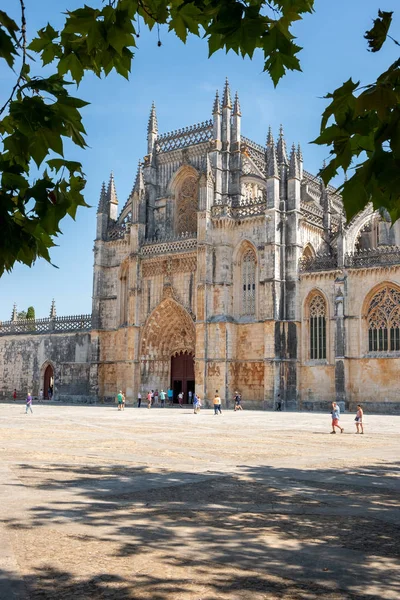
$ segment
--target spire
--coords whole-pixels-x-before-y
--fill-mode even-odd
[[[106,194],[107,202],[108,202],[112,204],[117,204],[118,206],[118,201],[117,194],[116,192],[114,179],[113,172],[111,172],[108,186],[107,191],[107,196]]]
[[[233,116],[241,116],[241,111],[238,94],[236,91],[235,97],[233,111]]]
[[[17,306],[15,302],[14,301],[13,307],[11,319],[12,321],[16,321],[18,319],[17,312]]]
[[[101,189],[99,202],[98,206],[97,213],[107,213],[107,196],[105,182],[103,181]]]
[[[213,114],[221,114],[221,110],[219,96],[218,90],[217,89],[216,93],[213,106]]]
[[[287,154],[286,143],[284,138],[283,129],[282,125],[281,124],[280,129],[279,138],[277,144],[277,159],[279,164],[289,165],[288,164],[288,159]]]
[[[295,178],[300,179],[300,172],[299,163],[296,151],[295,145],[293,143],[290,156],[289,172],[288,174],[289,178]]]
[[[140,160],[138,162],[138,167],[134,185],[132,191],[136,191],[138,192],[145,189],[142,165],[142,164]]]
[[[152,133],[157,134],[158,132],[158,124],[157,120],[155,104],[153,100],[148,123],[147,133],[150,134]]]
[[[230,89],[229,85],[228,78],[226,78],[224,89],[223,98],[223,108],[227,107],[228,108],[232,108]]]
[[[272,143],[271,149],[270,147],[268,154],[267,175],[268,178],[275,177],[275,178],[279,178],[279,171],[276,153],[275,147]]]
[[[273,137],[272,130],[271,126],[269,126],[268,131],[266,142],[267,149],[268,148],[272,148],[270,147],[274,146],[274,141]]]
[[[54,297],[51,304],[50,315],[50,319],[54,319],[56,316],[56,309]]]
[[[301,148],[300,143],[299,143],[297,147],[297,157],[299,161],[303,161],[303,157]]]

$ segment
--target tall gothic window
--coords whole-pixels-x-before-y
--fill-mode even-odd
[[[179,189],[176,207],[176,234],[187,233],[193,233],[197,232],[197,216],[198,194],[197,178],[193,176],[187,176],[184,180]]]
[[[256,301],[255,303],[256,291],[256,259],[254,253],[250,248],[244,254],[242,258],[242,270],[241,274],[242,278],[242,308],[241,312],[242,316],[255,315]]]
[[[368,307],[367,317],[369,336],[369,351],[373,352],[380,351],[400,351],[400,290],[390,286],[385,286],[374,295]]]
[[[316,293],[312,298],[309,304],[310,334],[310,359],[326,359],[326,303],[322,295]]]
[[[127,324],[128,318],[128,270],[129,269],[125,268],[120,278],[120,324],[122,325]]]

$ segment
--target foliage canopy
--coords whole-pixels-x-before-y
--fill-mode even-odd
[[[222,49],[252,58],[255,51],[263,52],[265,69],[276,86],[288,70],[301,70],[298,54],[302,48],[296,44],[292,30],[293,24],[315,9],[313,0],[113,0],[67,12],[63,29],[57,32],[49,23],[28,43],[24,0],[19,0],[21,11],[20,23],[16,23],[8,14],[0,10],[0,62],[17,72],[15,84],[0,111],[0,133],[2,140],[0,151],[0,222],[3,234],[0,243],[0,275],[6,270],[11,270],[16,261],[30,265],[40,256],[50,261],[49,251],[60,229],[60,222],[67,214],[74,218],[78,207],[86,205],[83,194],[85,180],[81,163],[65,158],[64,141],[69,138],[79,148],[86,148],[85,132],[81,111],[88,103],[70,93],[71,85],[78,84],[88,70],[102,78],[114,70],[128,79],[141,22],[150,29],[165,25],[185,43],[189,33],[207,39],[209,55]],[[351,80],[325,97],[331,101],[322,116],[321,131],[315,142],[329,146],[332,158],[321,174],[326,184],[341,169],[352,174],[341,188],[348,219],[371,199],[378,206],[386,207],[393,218],[399,218],[400,136],[400,61],[396,60],[374,83],[362,88]],[[389,36],[392,13],[379,11],[378,17],[365,35],[370,51],[378,52]],[[51,64],[54,72],[47,76],[31,75],[31,64],[40,58],[43,66]],[[40,174],[33,180],[35,168]]]

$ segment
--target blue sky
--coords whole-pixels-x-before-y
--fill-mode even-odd
[[[281,122],[283,124],[287,143],[301,142],[305,168],[316,174],[328,153],[324,149],[308,143],[318,135],[321,113],[326,103],[321,97],[349,78],[369,83],[399,55],[390,41],[379,54],[367,53],[363,32],[369,28],[378,10],[395,10],[399,3],[394,1],[354,0],[316,1],[316,14],[307,16],[295,28],[299,45],[304,48],[300,55],[303,73],[288,73],[276,90],[263,70],[262,55],[255,55],[252,61],[242,59],[233,54],[218,53],[208,60],[207,43],[192,37],[185,46],[165,28],[161,28],[161,49],[157,45],[157,33],[142,29],[129,83],[115,74],[102,81],[90,75],[84,77],[77,94],[91,103],[83,112],[89,147],[85,152],[75,150],[68,157],[82,161],[87,180],[86,200],[93,208],[79,210],[76,221],[67,218],[62,224],[63,235],[58,238],[59,247],[52,250],[52,260],[59,268],[55,268],[43,261],[38,261],[31,269],[20,265],[0,279],[0,320],[10,319],[13,301],[21,311],[31,305],[35,306],[37,318],[48,316],[52,298],[55,298],[58,316],[91,312],[93,248],[97,207],[101,184],[113,170],[121,209],[133,185],[138,161],[146,152],[146,130],[151,101],[155,100],[160,133],[210,119],[215,90],[222,88],[225,78],[229,79],[232,92],[238,91],[242,110],[242,134],[263,144],[270,124],[276,137]],[[62,11],[80,6],[85,2],[62,0],[26,0],[28,35],[32,38],[35,31],[50,22],[57,28],[63,23]],[[0,65],[0,103],[8,95],[13,83],[12,73]],[[18,4],[13,0],[3,0],[2,7],[18,18]],[[393,22],[392,35],[399,37],[400,9]],[[90,0],[85,4],[94,5]]]

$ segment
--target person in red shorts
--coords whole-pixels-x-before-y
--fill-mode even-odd
[[[331,434],[335,434],[336,433],[335,428],[336,427],[340,429],[341,433],[343,433],[345,429],[341,427],[339,423],[340,415],[340,409],[336,402],[332,402],[332,429]]]

